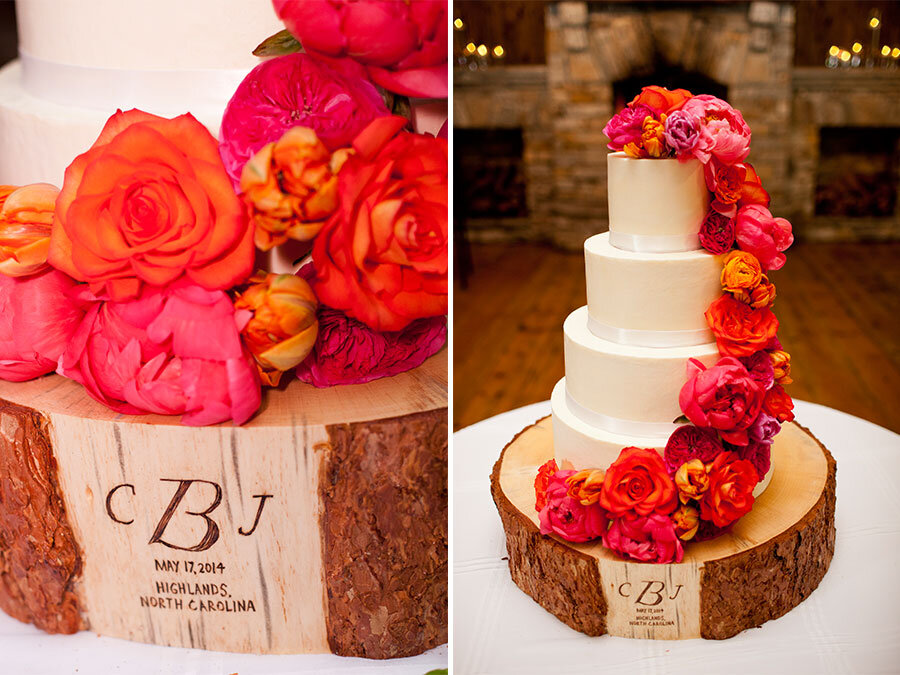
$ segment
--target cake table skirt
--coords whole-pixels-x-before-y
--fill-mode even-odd
[[[575,544],[540,534],[533,484],[538,467],[554,456],[550,416],[525,429],[506,447],[494,467],[490,486],[505,529],[510,572],[515,583],[538,603],[569,626],[589,635],[611,634],[624,637],[665,639],[708,638],[721,640],[785,614],[812,593],[826,573],[834,552],[835,463],[830,454],[806,429],[787,422],[773,444],[773,477],[767,489],[758,497],[751,512],[738,521],[731,532],[709,541],[688,543],[681,564],[645,564],[622,560],[598,543]]]
[[[71,633],[79,630],[155,644],[250,653],[329,653],[376,658],[412,656],[447,641],[447,363],[445,350],[413,371],[367,384],[318,389],[294,380],[282,391],[268,391],[259,414],[244,426],[184,427],[175,418],[119,416],[89,398],[79,385],[55,375],[24,383],[0,383],[0,610],[49,632]]]

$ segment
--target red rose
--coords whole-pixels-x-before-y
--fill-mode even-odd
[[[763,409],[768,413],[774,417],[780,422],[793,421],[795,416],[792,411],[794,406],[792,399],[785,391],[781,385],[775,384],[766,393],[763,403]]]
[[[679,427],[670,435],[665,449],[664,458],[669,475],[674,476],[679,467],[690,460],[695,458],[699,459],[705,464],[713,461],[716,456],[722,452],[723,446],[717,434],[714,430],[691,425],[684,425]]]
[[[731,249],[734,243],[734,227],[733,220],[719,213],[711,208],[707,213],[701,226],[699,234],[699,241],[706,250],[715,255],[723,254]]]
[[[677,505],[677,492],[674,483],[668,474],[662,458],[655,450],[629,447],[623,449],[617,459],[606,472],[600,498],[600,505],[612,515],[621,515],[632,510],[638,514],[644,516],[654,513],[666,515],[672,512]]]
[[[542,465],[539,469],[534,482],[536,501],[536,510],[541,511],[546,505],[547,501],[546,492],[552,476],[557,473],[558,469],[555,459],[550,459]]]
[[[312,283],[316,295],[323,304],[338,309],[380,331],[399,331],[416,319],[447,314],[448,234],[447,210],[448,146],[446,140],[399,131],[406,123],[405,118],[383,117],[372,122],[354,141],[355,154],[347,160],[339,174],[340,206],[318,235],[312,253],[317,276]]]
[[[740,459],[736,453],[724,452],[719,455],[713,463],[709,475],[709,487],[700,502],[702,520],[709,520],[718,527],[726,527],[750,511],[754,502],[753,491],[758,481],[757,471],[749,461]]]
[[[721,354],[736,357],[747,357],[764,348],[776,334],[779,323],[774,313],[767,307],[755,309],[726,293],[712,303],[705,313],[708,324],[716,338],[718,350]]]

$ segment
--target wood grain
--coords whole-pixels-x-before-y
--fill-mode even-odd
[[[786,267],[771,275],[779,293],[774,308],[781,324],[779,333],[786,350],[792,354],[794,383],[786,388],[793,397],[832,407],[900,432],[900,292],[900,243],[830,244],[802,242],[789,249]],[[569,313],[585,303],[584,263],[582,253],[571,253],[536,244],[472,245],[474,268],[467,288],[454,287],[454,424],[456,429],[522,405],[547,400],[554,385],[564,374],[562,323]]]

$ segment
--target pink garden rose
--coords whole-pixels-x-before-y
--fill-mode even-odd
[[[735,218],[735,238],[740,249],[751,253],[758,259],[765,270],[779,270],[787,259],[783,253],[793,242],[792,228],[790,222],[783,218],[773,216],[767,207],[757,204],[750,204],[739,209]]]
[[[608,520],[606,512],[596,503],[585,507],[576,499],[569,496],[566,479],[576,474],[574,470],[556,471],[549,479],[545,493],[546,502],[539,513],[540,523],[540,533],[545,534],[555,534],[570,542],[585,542],[601,536],[606,530]]]
[[[710,208],[706,215],[699,231],[699,242],[708,251],[716,255],[725,253],[731,249],[734,243],[734,223],[732,219]]]
[[[334,59],[351,59],[366,67],[369,77],[387,90],[408,96],[427,98],[446,98],[448,86],[447,55],[447,0],[329,0],[273,0],[275,10],[290,32],[298,39],[308,54]]]
[[[647,105],[639,104],[632,107],[626,107],[614,116],[604,127],[603,133],[611,140],[607,147],[614,151],[621,151],[627,143],[637,143],[642,138],[643,122],[647,116],[656,117],[652,110]]]
[[[682,108],[684,115],[693,117],[699,121],[700,128],[698,141],[693,150],[694,156],[705,164],[714,156],[721,162],[726,165],[744,161],[749,154],[751,131],[739,111],[731,107],[727,102],[710,95],[703,94],[688,99]]]
[[[613,520],[609,528],[603,535],[602,541],[604,546],[624,557],[647,563],[664,563],[681,562],[683,558],[683,546],[676,533],[674,524],[670,517],[657,514],[642,517],[630,512]]]
[[[761,410],[765,391],[761,385],[752,378],[738,358],[727,356],[721,358],[714,366],[707,368],[698,360],[690,358],[688,366],[688,380],[680,391],[679,403],[683,412],[694,425],[718,430],[724,440],[735,445],[746,445],[749,441],[747,430],[753,423]]]
[[[748,461],[753,465],[758,475],[759,482],[765,477],[771,467],[771,451],[772,443],[752,442],[745,446],[737,446],[733,448],[737,453],[740,459]]]
[[[18,382],[28,380],[55,370],[59,358],[82,318],[83,312],[69,296],[76,285],[75,281],[63,273],[49,268],[40,274],[15,278],[0,274],[0,379]]]
[[[665,448],[664,457],[666,468],[670,476],[674,476],[679,467],[692,459],[698,458],[705,464],[712,462],[719,453],[723,451],[723,444],[714,430],[691,425],[684,425],[679,427],[670,435]]]
[[[372,83],[336,65],[328,65],[305,54],[296,53],[270,59],[255,67],[240,84],[226,107],[221,126],[219,151],[227,171],[237,189],[244,163],[266,144],[279,140],[286,130],[297,125],[312,128],[330,151],[347,146],[374,118],[390,114]]]
[[[313,351],[297,368],[297,377],[319,388],[342,384],[357,384],[395,375],[421,365],[426,359],[439,351],[447,340],[447,317],[441,316],[416,320],[399,332],[379,332],[337,310],[321,306],[318,312],[319,331]]]
[[[183,416],[182,423],[195,426],[219,423],[231,419],[238,425],[250,418],[260,405],[260,385],[253,359],[240,343],[239,330],[250,318],[250,312],[236,312],[227,294],[221,291],[208,291],[187,282],[178,282],[167,288],[145,286],[136,299],[122,302],[99,302],[85,286],[79,296],[89,309],[60,360],[58,373],[81,383],[92,397],[116,411],[125,414],[152,413]]]
[[[747,369],[751,377],[761,384],[765,391],[770,389],[774,383],[774,368],[770,357],[767,351],[760,350],[748,357],[738,357]],[[778,340],[776,336],[773,340]]]
[[[665,122],[665,140],[667,145],[675,154],[678,159],[682,161],[693,158],[693,151],[700,139],[700,120],[695,116],[684,113],[683,110],[677,110],[668,115]]]

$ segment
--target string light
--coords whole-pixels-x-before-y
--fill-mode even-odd
[[[829,49],[829,55],[833,57],[834,57],[838,56],[841,50],[835,45],[832,45]]]
[[[850,52],[846,51],[847,50],[842,50],[840,55],[840,59],[844,62],[848,62],[849,61],[851,57]]]
[[[477,47],[477,52],[479,56],[484,57],[486,56],[488,52],[488,48],[483,44],[482,44]]]
[[[885,45],[883,45],[881,51],[882,56],[887,56],[890,54],[891,50],[889,46]]]
[[[858,54],[862,51],[862,46],[860,42],[855,42],[852,46],[852,50],[854,54]]]
[[[494,57],[499,58],[503,58],[505,51],[502,45],[496,45],[492,50]]]
[[[876,17],[872,17],[869,22],[869,26],[873,29],[877,28],[880,24],[880,20]]]
[[[895,59],[897,59],[900,55],[900,48],[896,47],[894,48],[893,48],[891,52],[891,56]]]
[[[464,23],[462,19],[458,18],[457,17],[454,21],[454,28],[457,30],[462,30],[464,27]]]
[[[469,42],[465,47],[465,51],[469,54],[474,54],[476,51],[476,46],[473,42]]]

